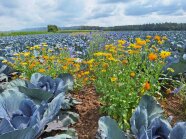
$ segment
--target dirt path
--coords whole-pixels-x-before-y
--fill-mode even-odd
[[[73,124],[73,128],[75,128],[78,134],[78,138],[81,139],[95,139],[95,135],[98,128],[98,121],[100,117],[99,109],[100,107],[100,103],[98,100],[99,97],[98,96],[96,93],[94,88],[92,87],[86,87],[81,91],[73,94],[73,97],[82,102],[82,104],[81,105],[77,105],[76,108],[77,112],[80,114],[80,118],[78,122],[74,125]]]

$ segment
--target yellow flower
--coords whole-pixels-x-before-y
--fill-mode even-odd
[[[108,57],[106,58],[112,57],[112,54],[110,53],[103,53],[103,56]]]
[[[135,72],[131,72],[130,75],[131,77],[135,77]]]
[[[24,66],[28,64],[26,62],[22,62],[21,65]]]
[[[2,63],[7,63],[8,61],[7,60],[3,60]]]
[[[30,47],[29,49],[30,51],[34,49],[34,47]]]
[[[162,37],[163,40],[167,40],[168,38],[165,36]]]
[[[118,52],[114,49],[110,49],[109,51],[112,53],[116,54]]]
[[[170,88],[166,90],[166,94],[170,94],[171,93],[171,89]]]
[[[158,44],[162,45],[164,42],[162,41],[158,41]]]
[[[147,39],[151,39],[152,37],[153,36],[148,36],[150,35],[146,36]]]
[[[28,57],[30,54],[30,52],[25,52],[24,55],[26,57]]]
[[[42,46],[47,47],[48,46],[47,43],[42,43]]]
[[[48,60],[50,58],[47,56],[41,56],[46,60]]]
[[[76,69],[74,70],[79,71],[80,69],[80,65],[78,64],[74,64],[74,66]]]
[[[69,67],[65,65],[63,66],[62,67],[63,70],[67,70],[68,68]]]
[[[164,59],[170,56],[171,54],[171,52],[165,51],[161,51],[160,55],[162,59]]]
[[[34,49],[38,49],[39,51],[40,47],[39,45],[37,45],[33,46]]]
[[[83,75],[87,75],[91,72],[87,71],[83,73],[85,74]]]
[[[54,60],[55,58],[54,54],[53,56],[49,57],[50,60]]]
[[[121,45],[123,45],[127,42],[124,40],[118,40],[118,44]]]
[[[38,70],[38,72],[43,73],[47,70],[44,69],[42,68]]]
[[[49,49],[48,52],[53,52],[53,50],[51,49]]]
[[[140,52],[136,50],[128,50],[128,53],[131,54],[138,54]]]
[[[131,42],[127,48],[130,48],[135,46],[136,45],[132,43]]]
[[[98,52],[93,54],[95,56],[103,56],[103,53],[102,52]]]
[[[91,59],[85,63],[89,64],[92,64],[94,61],[94,59]]]
[[[109,64],[107,63],[103,63],[102,67],[103,65],[103,68],[108,68],[109,66]]]
[[[174,71],[175,70],[171,68],[167,68],[167,70],[173,73]]]
[[[16,56],[20,56],[19,55],[18,53],[16,53],[12,55]]]
[[[44,42],[40,44],[45,45],[48,44]]]
[[[111,78],[111,82],[114,82],[118,79],[115,77],[111,77],[110,80]]]
[[[148,39],[146,39],[146,42],[149,43],[151,41]]]
[[[130,54],[134,54],[134,51],[132,50],[128,50],[129,55]]]
[[[148,56],[149,60],[152,61],[156,60],[157,58],[157,54],[153,53],[150,53]]]
[[[104,69],[102,70],[100,71],[102,72],[106,72],[106,70]]]
[[[110,58],[106,58],[110,61],[116,61],[114,62],[118,61],[114,58],[112,57],[108,57]]]

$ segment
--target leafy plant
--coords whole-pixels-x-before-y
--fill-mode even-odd
[[[101,100],[103,104],[102,108],[102,112],[107,114],[117,120],[121,128],[126,130],[130,128],[129,120],[132,115],[133,110],[137,105],[141,97],[145,94],[161,97],[160,89],[163,82],[159,82],[160,75],[162,74],[162,69],[165,65],[165,59],[170,56],[171,52],[160,50],[154,46],[151,46],[151,42],[152,42],[158,45],[156,40],[152,39],[148,41],[137,38],[129,41],[128,43],[126,40],[118,40],[117,45],[110,44],[105,46],[104,50],[99,52],[95,53],[93,58],[94,62],[91,64],[89,64],[89,68],[92,64],[92,70],[95,77],[94,83],[97,91],[101,94]],[[160,36],[157,38],[161,38]]]
[[[126,137],[125,138],[125,133],[119,128],[115,120],[112,119],[108,116],[103,116],[105,117],[101,117],[99,120],[98,124],[99,126],[98,131],[96,135],[96,138],[99,139],[115,139],[113,138],[118,139],[125,139]]]
[[[53,99],[50,103],[42,103],[42,104],[38,106],[31,100],[27,98],[27,96],[15,90],[16,91],[6,91],[0,94],[0,113],[1,111],[0,118],[1,118],[0,135],[8,137],[10,132],[17,130],[21,130],[27,128],[34,131],[31,138],[35,138],[39,136],[46,125],[53,120],[53,119],[58,113],[61,108],[64,98],[63,94],[60,94]]]
[[[140,139],[155,139],[159,138],[166,139],[176,139],[174,138],[184,139],[186,136],[186,122],[180,122],[176,124],[173,128],[171,126],[167,120],[163,119],[162,114],[163,111],[160,106],[153,97],[144,95],[142,98],[139,105],[134,112],[132,117],[130,121],[131,125],[131,130],[133,134],[127,134],[125,133],[120,129],[118,127],[115,120],[114,120],[109,117],[101,117],[98,123],[99,124],[99,128],[97,134],[98,134],[97,138],[100,139],[113,138],[113,134],[118,133],[114,136],[118,135],[118,139],[131,139],[135,137],[135,138]]]
[[[27,85],[28,81],[17,79],[12,81],[6,86],[4,91],[0,93],[0,138],[11,139],[15,138],[24,139],[33,139],[39,137],[43,132],[47,124],[48,128],[44,131],[49,130],[47,131],[56,130],[55,127],[50,127],[55,119],[62,121],[56,124],[62,123],[62,128],[65,133],[61,136],[66,137],[71,136],[66,133],[71,132],[67,127],[71,124],[75,123],[78,118],[78,114],[65,111],[64,110],[61,114],[59,109],[68,110],[75,104],[78,104],[79,102],[69,96],[65,95],[67,91],[73,89],[73,77],[69,74],[61,74],[57,81],[48,76],[43,75],[38,73],[34,73],[31,80],[35,84],[39,83],[41,80],[46,82],[40,82],[49,87],[42,90],[42,87],[40,87],[29,89]],[[61,83],[60,85],[64,87],[58,87],[56,83]],[[52,94],[55,92],[55,88],[58,92],[57,94]],[[53,88],[54,92],[51,93],[51,88]],[[15,136],[12,135],[15,134]],[[46,76],[46,81],[45,79]]]
[[[77,134],[73,129],[69,129],[69,130],[64,132],[64,133],[57,135],[53,137],[48,137],[43,139],[78,139]]]
[[[68,90],[72,90],[73,88],[73,77],[69,74],[64,74],[66,75],[62,74],[61,73],[60,78],[57,78],[53,79],[49,76],[43,75],[39,73],[33,73],[31,77],[30,82],[26,82],[26,87],[30,89],[42,89],[44,91],[50,92],[55,95],[58,95],[60,93],[64,93]]]

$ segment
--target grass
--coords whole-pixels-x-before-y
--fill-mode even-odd
[[[25,35],[29,35],[42,34],[46,34],[49,32],[45,31],[35,31],[27,32],[21,31],[23,32],[20,31],[18,32],[0,32],[0,37],[9,36],[14,36]]]
[[[31,35],[42,34],[54,34],[52,32],[42,31],[28,31],[30,32],[22,31],[18,31],[16,32],[0,32],[0,37],[11,36],[27,35]],[[78,33],[85,32],[83,33],[90,32],[94,32],[97,30],[62,30],[54,33]]]

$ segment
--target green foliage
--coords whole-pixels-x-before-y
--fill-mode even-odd
[[[179,122],[172,128],[170,124],[168,119],[164,119],[162,113],[164,112],[159,104],[153,97],[145,95],[146,96],[143,96],[138,107],[136,108],[130,121],[131,127],[131,133],[129,132],[126,133],[119,129],[117,124],[115,120],[112,119],[108,116],[104,116],[99,119],[98,125],[98,129],[96,139],[111,139],[115,138],[120,139],[135,139],[133,138],[140,139],[155,139],[159,138],[164,139],[185,139],[186,137],[186,122]]]
[[[48,32],[55,32],[59,31],[58,27],[55,25],[48,25],[47,28]]]
[[[29,35],[42,34],[46,34],[49,32],[43,31],[27,31],[29,32],[25,31],[19,31],[15,32],[0,32],[0,37],[7,36],[14,36],[25,35]]]
[[[94,63],[97,63],[97,66],[94,66],[94,75],[96,76],[96,80],[94,82],[97,90],[101,95],[101,100],[103,104],[102,108],[102,112],[106,113],[110,116],[117,120],[121,128],[126,129],[130,129],[129,120],[142,95],[147,94],[153,96],[160,96],[160,86],[163,85],[159,82],[159,78],[162,73],[162,68],[165,64],[164,63],[164,59],[159,56],[159,52],[155,52],[149,45],[148,43],[144,45],[140,48],[137,48],[136,44],[129,46],[123,46],[118,43],[118,46],[110,45],[106,45],[104,51],[100,52],[94,53]],[[156,59],[150,59],[152,54],[158,57]],[[125,43],[126,42],[121,40],[117,42]],[[140,40],[140,43],[145,42],[142,40]]]

